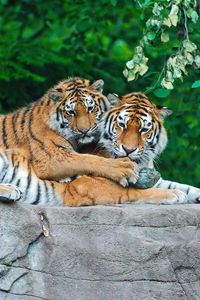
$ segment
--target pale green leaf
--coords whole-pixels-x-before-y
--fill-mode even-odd
[[[141,63],[146,64],[147,63],[149,59],[147,57],[143,56],[141,62]]]
[[[183,43],[183,47],[184,47],[186,51],[191,52],[195,51],[197,48],[196,44],[195,44],[189,40],[184,40]]]
[[[123,74],[127,79],[128,76],[128,70],[126,69],[124,69]]]
[[[135,74],[131,69],[128,73],[127,80],[130,81],[134,80],[136,76],[135,75]]]
[[[200,68],[200,55],[196,55],[194,61],[198,68]]]
[[[200,86],[200,80],[195,81],[192,85],[192,88],[199,88]]]
[[[182,73],[180,69],[176,67],[175,67],[173,71],[173,76],[174,78],[178,78],[181,79],[182,77]]]
[[[179,7],[176,5],[172,5],[171,12],[170,10],[169,18],[173,26],[176,26],[178,21],[178,15]]]
[[[139,75],[141,76],[145,74],[147,72],[148,68],[148,66],[144,64],[141,64],[140,67]]]
[[[143,48],[141,46],[137,46],[135,49],[135,52],[138,53],[143,53]]]
[[[156,3],[158,2],[154,3],[154,7],[152,11],[152,12],[155,16],[159,16],[161,11],[162,11],[164,7],[159,4],[161,3]]]
[[[195,23],[197,22],[199,17],[196,11],[194,10],[193,9],[190,15],[191,18],[194,24]]]
[[[173,26],[176,26],[178,21],[178,15],[172,15],[169,17],[171,22]]]
[[[169,90],[173,89],[173,87],[172,83],[167,81],[164,79],[161,81],[161,86]]]
[[[168,70],[166,73],[166,80],[169,82],[174,82],[174,80],[172,72]]]
[[[134,65],[134,64],[133,60],[131,60],[126,63],[126,67],[129,69],[133,69]]]
[[[162,32],[161,37],[161,41],[165,43],[169,41],[169,34],[165,32]]]
[[[178,6],[174,4],[173,6],[172,4],[171,10],[169,16],[173,15],[177,15],[179,10],[179,7]]]
[[[172,67],[170,66],[174,67],[176,64],[177,60],[177,56],[173,56],[175,57],[169,57],[168,61],[167,62],[167,67]]]
[[[172,24],[169,18],[165,18],[163,22],[163,24],[169,27],[173,26],[172,25]]]
[[[185,56],[186,56],[187,64],[191,65],[193,63],[194,59],[192,55],[193,54],[191,54],[187,52],[186,51]]]
[[[131,71],[135,73],[135,74],[139,72],[140,68],[140,65],[136,64],[135,63],[134,69]]]
[[[156,35],[156,33],[154,32],[148,32],[147,35],[148,40],[150,40],[150,41],[155,39]]]

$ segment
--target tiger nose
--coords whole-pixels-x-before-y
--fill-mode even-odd
[[[142,153],[144,148],[142,147],[137,148],[139,147],[137,147],[129,148],[123,145],[122,146],[122,147],[127,154],[131,154],[132,152],[136,152],[138,154]]]
[[[87,128],[83,128],[79,129],[79,132],[83,133],[84,134],[85,134],[90,130]]]
[[[132,153],[133,152],[137,149],[137,147],[131,148],[125,147],[127,146],[122,145],[123,150],[128,154]]]

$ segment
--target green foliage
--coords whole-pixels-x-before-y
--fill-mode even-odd
[[[6,112],[26,104],[40,97],[47,89],[60,80],[72,76],[80,76],[90,79],[102,78],[105,82],[105,92],[114,92],[121,94],[139,90],[147,92],[149,97],[159,105],[169,106],[175,112],[166,122],[169,135],[169,144],[158,165],[165,178],[174,179],[184,182],[200,185],[200,164],[199,159],[200,123],[199,84],[198,69],[200,65],[200,56],[197,47],[200,36],[200,23],[194,0],[183,0],[186,5],[183,12],[183,1],[159,1],[160,5],[156,6],[155,1],[109,0],[94,1],[66,0],[53,0],[48,2],[36,0],[22,0],[14,3],[10,0],[0,0],[0,112]],[[127,60],[127,68],[134,80],[138,77],[138,81],[128,82],[123,78],[122,71]],[[160,85],[163,78],[168,82],[172,83],[174,89],[170,90]],[[187,31],[189,39],[187,39],[185,23],[187,18]],[[144,43],[140,44],[142,36],[146,36]],[[135,48],[134,60],[130,59]],[[148,19],[152,23],[147,26]],[[177,6],[172,11],[172,5]],[[163,23],[159,25],[160,18]]]
[[[142,4],[138,1],[141,11],[141,15],[144,15],[143,10],[149,7],[151,10],[151,16],[147,19],[141,40],[140,40],[139,45],[135,49],[135,53],[132,59],[126,63],[126,67],[124,71],[124,76],[129,80],[134,80],[146,73],[148,69],[147,63],[150,59],[145,56],[145,49],[150,46],[155,47],[161,47],[163,43],[168,43],[168,49],[171,50],[164,64],[161,75],[155,85],[150,88],[154,89],[156,87],[161,85],[165,89],[170,90],[174,88],[174,81],[177,79],[183,80],[183,76],[187,75],[186,66],[191,66],[194,68],[200,68],[200,59],[197,50],[197,45],[189,39],[189,26],[194,30],[199,17],[196,11],[197,7],[197,0],[171,0],[165,1],[163,0],[158,2],[146,1]],[[177,43],[175,46],[173,42],[176,37]],[[177,26],[179,30],[177,32]]]

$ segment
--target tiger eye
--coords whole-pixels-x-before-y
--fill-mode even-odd
[[[124,129],[125,128],[125,124],[120,122],[119,125],[120,127]]]
[[[72,116],[75,116],[75,112],[72,110],[67,110],[67,113]]]

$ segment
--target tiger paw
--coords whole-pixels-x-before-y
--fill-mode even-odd
[[[188,203],[188,199],[186,194],[183,192],[179,190],[173,189],[175,190],[168,190],[165,192],[165,196],[163,197],[163,201],[161,201],[161,204],[183,204]]]
[[[161,176],[159,172],[154,169],[150,168],[142,168],[139,172],[139,177],[137,181],[134,185],[130,185],[137,188],[144,189],[150,188],[152,187],[157,183]]]
[[[0,201],[7,202],[11,202],[19,200],[22,196],[22,192],[20,191],[18,187],[12,184],[5,184],[1,183],[0,186]]]
[[[124,187],[128,186],[130,184],[128,183],[134,184],[137,182],[138,178],[138,168],[137,164],[126,157],[127,158],[107,159],[108,171],[109,176],[104,176],[118,183]],[[109,166],[108,164],[109,162]]]

